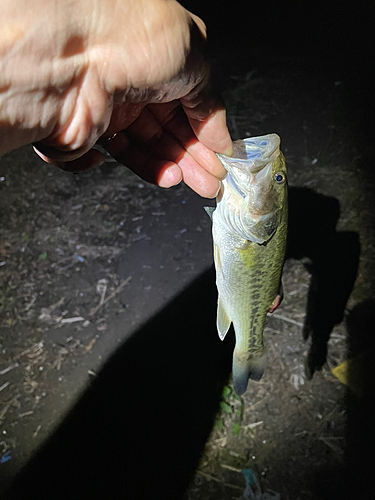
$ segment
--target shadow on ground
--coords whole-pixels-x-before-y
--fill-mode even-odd
[[[375,398],[375,372],[374,368],[375,348],[375,300],[367,300],[357,305],[351,312],[346,319],[348,338],[348,355],[353,361],[348,373],[350,385],[355,388],[355,392],[349,389],[347,391],[346,403],[348,412],[347,419],[347,441],[346,458],[348,466],[348,475],[352,498],[359,498],[363,499],[374,498],[375,494],[374,462],[375,436],[374,426],[375,416],[374,402]]]
[[[327,345],[331,333],[335,325],[339,324],[344,318],[345,308],[355,282],[359,263],[360,249],[359,237],[356,232],[344,231],[337,231],[336,226],[340,216],[340,207],[337,199],[319,194],[308,188],[291,188],[289,196],[289,230],[288,237],[287,258],[302,259],[308,259],[306,265],[311,275],[303,333],[304,340],[311,338],[311,344],[305,366],[307,378],[312,378],[315,371],[321,369],[326,361]]]
[[[232,345],[216,341],[216,297],[213,268],[205,273],[140,330],[116,352],[57,431],[16,479],[13,489],[6,498],[24,498],[27,490],[27,498],[88,498],[126,498],[139,499],[154,498],[175,499],[180,497],[188,485],[210,433],[215,415],[218,411],[222,388],[229,377]]]
[[[17,477],[7,499],[24,498],[27,490],[27,499],[74,498],[86,499],[124,497],[134,499],[156,498],[171,499],[181,498],[193,475],[211,431],[221,398],[222,389],[230,375],[233,338],[222,343],[217,340],[216,325],[216,296],[214,269],[209,269],[127,341],[111,358],[55,433]],[[324,363],[327,342],[333,325],[342,319],[346,302],[355,278],[359,252],[358,238],[355,233],[339,232],[335,229],[339,214],[338,202],[307,189],[290,188],[290,233],[287,257],[299,258],[310,257],[312,276],[307,312],[308,324],[305,329],[312,336],[312,347],[309,357],[311,374]],[[344,243],[347,252],[340,251]]]
[[[345,440],[345,468],[336,468],[329,470],[318,468],[312,472],[311,478],[312,488],[318,498],[324,500],[338,499],[353,500],[366,500],[374,498],[375,482],[373,465],[374,461],[375,435],[373,423],[375,419],[374,401],[375,397],[375,374],[373,361],[375,354],[375,300],[366,300],[353,308],[346,318],[346,323],[348,338],[348,356],[352,361],[348,373],[349,387],[346,393],[345,404],[347,415],[347,420]]]

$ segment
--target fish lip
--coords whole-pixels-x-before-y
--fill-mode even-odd
[[[233,167],[253,174],[258,172],[266,165],[279,155],[280,137],[276,134],[268,134],[262,136],[243,139],[238,140],[233,142],[234,150],[234,154],[230,157],[222,154],[216,153],[219,158],[228,172],[232,171]]]

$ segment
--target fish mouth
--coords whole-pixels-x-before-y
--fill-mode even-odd
[[[247,179],[249,174],[256,174],[266,165],[271,162],[279,155],[280,137],[276,134],[270,134],[262,136],[249,138],[233,141],[234,153],[231,157],[217,153],[218,157],[226,169],[232,176],[236,182],[242,183]]]

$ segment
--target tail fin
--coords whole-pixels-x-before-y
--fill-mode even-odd
[[[259,381],[262,377],[265,370],[266,362],[266,353],[265,351],[258,357],[246,356],[237,356],[235,351],[233,355],[233,382],[235,391],[238,395],[242,395],[246,391],[249,379]]]

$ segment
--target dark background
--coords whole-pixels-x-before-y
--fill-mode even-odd
[[[251,61],[259,67],[285,67],[293,65],[303,68],[314,68],[317,72],[350,82],[350,89],[347,96],[348,111],[356,121],[358,140],[363,142],[363,147],[374,131],[374,102],[373,98],[374,78],[374,64],[373,49],[375,40],[373,23],[375,19],[375,3],[367,0],[360,0],[356,2],[333,0],[302,1],[280,0],[262,1],[200,2],[192,0],[182,2],[187,9],[201,17],[205,21],[208,32],[208,46],[210,54],[225,53],[223,64],[241,66],[241,60]]]

